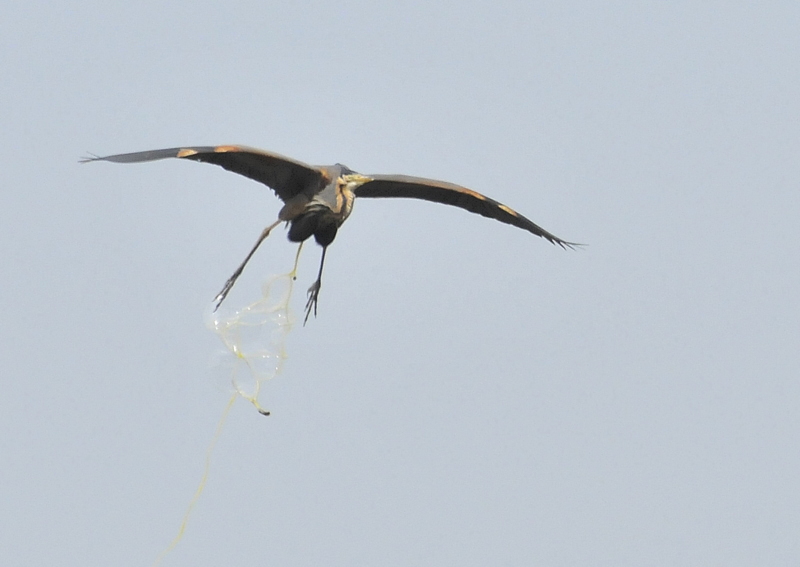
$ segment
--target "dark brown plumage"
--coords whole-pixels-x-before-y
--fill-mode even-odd
[[[152,161],[168,158],[178,158],[214,164],[264,184],[271,188],[284,203],[277,221],[263,231],[253,248],[216,297],[216,307],[221,303],[260,244],[280,222],[290,223],[289,239],[301,243],[313,235],[323,249],[318,278],[309,290],[305,321],[313,308],[315,315],[326,249],[335,238],[338,229],[349,215],[355,198],[415,198],[450,205],[526,230],[564,248],[573,248],[576,244],[562,240],[505,205],[467,188],[447,182],[401,175],[361,175],[340,164],[329,166],[314,166],[277,154],[243,146],[200,146],[196,147],[173,148],[107,156],[85,158],[82,162],[105,161],[120,163],[134,163]]]

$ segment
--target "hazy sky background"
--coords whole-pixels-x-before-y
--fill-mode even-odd
[[[270,418],[237,402],[219,441],[207,485],[182,542],[162,565],[503,566],[788,565],[800,563],[800,6],[796,1],[774,2],[364,2],[29,2],[7,5],[0,21],[0,240],[2,279],[0,342],[0,565],[148,566],[172,539],[202,472],[205,452],[231,389],[213,363],[221,345],[202,320],[211,300],[281,205],[269,189],[212,166],[174,160],[142,165],[77,164],[78,157],[184,145],[249,144],[318,164],[341,162],[363,173],[405,173],[462,183],[511,206],[562,238],[589,244],[569,252],[512,227],[439,204],[361,199],[329,251],[317,319],[290,332],[286,368],[262,393]],[[229,301],[240,306],[257,298],[261,281],[290,269],[295,248],[279,230],[262,248]],[[318,266],[319,247],[305,249],[291,309],[298,319]]]

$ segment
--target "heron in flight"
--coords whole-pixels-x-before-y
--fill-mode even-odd
[[[415,198],[454,206],[525,230],[564,248],[572,248],[577,244],[562,240],[505,205],[467,188],[446,182],[402,175],[362,175],[341,164],[329,166],[313,166],[278,154],[244,146],[225,145],[173,148],[88,158],[81,162],[102,161],[121,163],[136,163],[172,158],[179,158],[214,164],[264,184],[272,189],[284,204],[275,222],[263,230],[252,249],[215,298],[215,311],[226,297],[250,259],[263,241],[278,224],[285,222],[289,224],[288,237],[290,241],[302,243],[313,235],[316,241],[323,249],[317,278],[308,291],[304,325],[312,311],[316,314],[322,274],[327,248],[335,239],[338,229],[350,215],[355,198]]]

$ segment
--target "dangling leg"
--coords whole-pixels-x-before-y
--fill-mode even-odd
[[[252,249],[241,264],[227,281],[220,292],[215,298],[215,302],[214,313],[216,311],[231,289],[242,272],[248,262],[254,254],[260,245],[269,235],[272,229],[273,229],[283,221],[280,219],[263,230],[257,241]]]
[[[308,290],[308,299],[306,307],[306,313],[304,321],[304,327],[309,317],[312,309],[312,307],[316,318],[317,312],[317,303],[319,292],[321,285],[321,279],[327,246],[323,246],[322,250],[322,254],[319,272],[317,279]]]
[[[293,281],[296,281],[297,277],[297,270],[299,262],[299,258],[303,247],[304,241],[301,241],[297,250],[296,256],[293,268],[289,275],[291,276]]]

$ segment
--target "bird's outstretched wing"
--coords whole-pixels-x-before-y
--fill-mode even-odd
[[[503,204],[470,189],[443,181],[400,175],[368,175],[372,180],[357,187],[354,192],[356,197],[381,198],[415,198],[450,205],[524,229],[553,243],[565,248],[571,248],[579,244],[565,241],[543,229],[525,217]]]
[[[169,158],[181,158],[214,164],[264,184],[272,188],[281,200],[286,201],[310,187],[324,186],[324,172],[318,168],[278,154],[244,146],[224,145],[226,146],[205,146],[163,149],[99,157],[90,157],[81,161],[106,161],[118,163],[131,163],[151,161]]]

